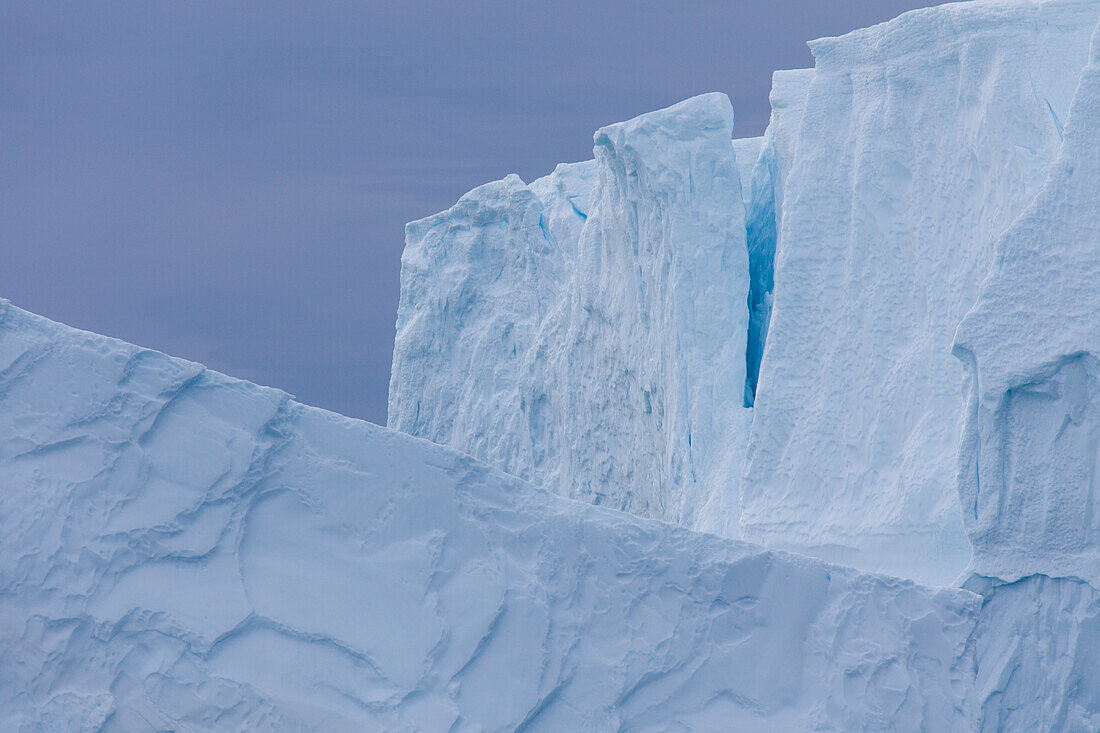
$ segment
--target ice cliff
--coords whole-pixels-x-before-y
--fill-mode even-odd
[[[812,43],[815,69],[775,72],[770,123],[763,138],[730,141],[734,114],[722,95],[708,95],[596,132],[595,161],[561,169],[528,187],[515,176],[473,191],[451,210],[408,226],[388,425],[461,450],[567,496],[867,569],[945,585],[959,577],[971,555],[957,499],[956,466],[961,431],[962,367],[952,355],[952,338],[992,261],[993,242],[1038,193],[1062,144],[1063,127],[1098,17],[1095,0],[1053,0],[1049,2],[956,3],[908,13],[888,23]]]
[[[886,24],[810,44],[816,61],[784,196],[775,270],[775,291],[746,463],[741,521],[743,537],[871,569],[948,584],[965,568],[970,553],[958,507],[956,477],[962,397],[962,369],[950,353],[954,329],[973,301],[992,260],[992,241],[1038,192],[1061,144],[1061,130],[1098,15],[1095,2],[1043,3],[962,3],[915,11]]]
[[[1082,74],[1066,124],[1062,149],[1040,193],[996,244],[993,265],[976,301],[955,332],[955,352],[967,370],[965,426],[959,457],[959,481],[962,515],[973,549],[966,587],[985,595],[991,629],[982,632],[977,652],[989,660],[977,687],[986,729],[1100,730],[1100,676],[1096,664],[1100,632],[1100,514],[1096,464],[1100,453],[1100,287],[1100,220],[1096,205],[1100,190],[1100,37],[1093,36],[1091,61]]]
[[[697,109],[727,108],[708,95],[616,127],[662,122],[679,133],[634,143],[650,165],[639,167],[596,133],[595,176],[570,194],[541,180],[531,186],[541,227],[540,257],[570,261],[520,345],[493,342],[495,310],[465,293],[499,277],[499,260],[462,265],[442,252],[457,238],[444,229],[455,225],[518,258],[507,232],[445,213],[409,228],[402,297],[391,393],[391,426],[459,448],[559,493],[867,570],[969,589],[984,598],[974,633],[973,728],[985,730],[1100,730],[1100,679],[1091,661],[1100,642],[1100,559],[1095,479],[1100,443],[1100,299],[1092,295],[1100,276],[1095,199],[1100,191],[1100,73],[1089,49],[1100,11],[1095,0],[950,3],[906,14],[888,23],[811,43],[815,68],[775,73],[770,122],[763,138],[736,139],[701,122]],[[723,272],[739,289],[721,289],[673,264],[713,257],[718,238],[740,251]],[[462,314],[447,338],[482,350],[454,372],[453,347],[431,348],[443,321],[435,313]],[[694,182],[717,162],[736,173],[739,195],[714,196]],[[685,210],[717,205],[733,208],[711,213],[708,233],[669,237]],[[651,291],[689,306],[694,316],[637,307]],[[675,151],[711,136],[730,145],[684,161]],[[550,425],[528,419],[550,405],[571,405]],[[711,334],[709,353],[683,336],[691,329]],[[642,183],[680,178],[678,196]],[[445,420],[488,422],[490,429],[451,429]],[[724,297],[736,300],[704,316],[703,309]],[[573,210],[570,230],[554,224]],[[507,349],[533,356],[510,362]],[[497,200],[494,217],[511,216]]]
[[[969,394],[960,470],[962,516],[974,548],[973,571],[1012,580],[1031,574],[1078,577],[1100,588],[1100,508],[1097,463],[1100,452],[1100,405],[1095,404],[1100,385],[1100,213],[1096,206],[1100,188],[1100,63],[1095,57],[1083,73],[1066,125],[1064,146],[1039,195],[998,242],[993,266],[973,307],[958,326],[954,350],[966,368]]]
[[[936,730],[966,730],[971,708],[966,696],[974,662],[968,639],[978,617],[978,598],[965,590],[936,590],[718,538],[556,497],[453,451],[389,430],[297,404],[282,392],[231,379],[191,363],[49,322],[0,301],[0,725],[4,731],[281,730],[736,730],[879,729],[893,720],[921,720]]]
[[[814,69],[775,72],[765,135],[734,139],[734,111],[724,94],[706,94],[595,132],[593,160],[563,165],[529,185],[513,175],[473,190],[447,211],[407,225],[387,429],[300,405],[283,394],[0,304],[0,730],[290,729],[503,730],[1100,730],[1100,509],[1097,498],[1100,421],[1100,5],[1094,0],[1000,0],[942,5],[812,45]]]
[[[733,112],[725,95],[709,94],[596,132],[595,161],[561,167],[527,187],[516,175],[473,190],[448,211],[408,225],[390,396],[389,426],[463,451],[565,495],[695,527],[703,507],[735,503],[748,415],[743,406],[748,309],[748,256],[740,174],[731,143]]]

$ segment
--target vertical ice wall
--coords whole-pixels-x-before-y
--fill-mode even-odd
[[[578,498],[692,526],[703,505],[735,506],[747,417],[742,405],[747,324],[748,269],[740,178],[732,147],[733,112],[725,95],[707,94],[595,133],[595,163],[563,168],[527,188],[516,176],[471,192],[451,210],[408,226],[390,400],[389,426],[468,452],[504,469]]]
[[[1042,191],[997,244],[994,263],[975,304],[958,328],[954,347],[967,373],[966,426],[960,455],[959,482],[963,518],[974,550],[967,587],[987,597],[978,631],[978,696],[986,730],[1100,730],[1100,487],[1097,468],[1100,463],[1100,140],[1100,48],[1094,35],[1091,62],[1083,71],[1066,124],[1064,146]]]
[[[418,428],[419,433],[443,444],[455,444],[494,463],[509,458],[525,467],[531,463],[531,444],[523,438],[524,417],[517,403],[527,354],[541,327],[545,311],[553,309],[561,297],[570,249],[551,238],[540,198],[515,175],[480,187],[463,196],[450,211],[407,225],[407,238],[418,245],[407,247],[402,260],[402,289],[398,317],[399,338],[395,347],[390,395],[390,426]],[[491,413],[477,409],[486,395],[509,395]],[[446,393],[447,402],[437,398]]]
[[[752,174],[760,155],[764,141],[763,136],[748,138],[739,138],[732,141],[735,162],[738,168],[741,185],[742,202],[746,209],[750,205],[752,191],[751,186]]]
[[[641,515],[692,524],[693,515],[713,491],[722,491],[731,475],[736,481],[745,431],[740,388],[745,379],[744,354],[747,323],[748,269],[739,176],[731,145],[733,112],[725,95],[709,94],[596,132],[595,151],[600,174],[590,216],[581,237],[580,253],[557,385],[566,405],[558,423],[565,426],[560,477],[552,484],[578,487],[578,497],[623,508]]]
[[[749,327],[746,357],[746,379],[744,403],[748,408],[754,404],[761,360],[772,306],[773,274],[777,237],[782,216],[782,201],[786,180],[792,165],[808,87],[813,77],[813,69],[775,71],[773,75],[773,86],[770,94],[771,114],[757,161],[748,177],[742,176],[743,190],[747,190],[746,203],[747,245],[750,263]]]
[[[389,402],[389,426],[459,448],[517,475],[535,477],[544,451],[539,405],[532,397],[532,363],[540,357],[541,336],[549,321],[561,318],[573,272],[579,236],[586,218],[596,165],[590,162],[561,165],[550,175],[528,186],[515,175],[480,187],[463,196],[450,210],[407,225],[408,244],[402,258],[402,284]]]
[[[908,13],[886,24],[810,44],[816,59],[792,169],[786,182],[775,269],[774,303],[756,396],[743,493],[742,525],[747,537],[866,568],[947,584],[963,569],[969,556],[955,491],[955,464],[960,430],[961,370],[950,354],[954,326],[970,306],[991,260],[991,242],[1037,193],[1060,145],[1062,126],[1098,13],[1094,1],[1041,3],[954,4]]]
[[[1100,231],[1100,67],[1095,59],[1083,73],[1065,131],[1065,144],[1043,191],[998,243],[994,264],[975,305],[957,328],[955,351],[966,368],[969,393],[960,477],[962,512],[974,549],[973,570],[1009,580],[1036,573],[1057,576],[1073,575],[1100,587],[1100,485],[1097,471],[1100,452]]]

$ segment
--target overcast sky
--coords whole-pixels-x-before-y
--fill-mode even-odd
[[[828,0],[463,2],[217,2],[38,2],[0,5],[0,296],[50,318],[194,360],[235,376],[282,388],[304,402],[384,423],[405,222],[447,208],[466,190],[514,171],[529,182],[562,162],[589,158],[594,129],[708,91],[723,91],[734,101],[737,137],[763,133],[772,70],[813,65],[804,41],[881,21],[919,4],[895,0],[834,2]]]

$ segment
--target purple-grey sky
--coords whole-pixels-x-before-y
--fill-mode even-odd
[[[229,2],[219,0],[76,3],[44,1],[0,5],[0,296],[50,318],[195,360],[230,374],[285,389],[304,402],[384,423],[404,223],[448,207],[467,189],[514,171],[529,182],[562,162],[589,158],[593,130],[702,92],[725,91],[734,102],[737,136],[760,135],[766,123],[771,70],[812,65],[805,41],[877,22],[922,4],[900,0],[583,1],[529,2]]]

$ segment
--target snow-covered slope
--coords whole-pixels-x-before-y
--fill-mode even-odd
[[[748,416],[742,405],[746,371],[748,260],[739,173],[731,144],[733,113],[726,96],[710,93],[595,133],[595,162],[567,167],[527,187],[515,176],[474,190],[448,211],[408,226],[390,396],[389,426],[468,452],[512,473],[573,497],[691,526],[704,505],[735,506]]]
[[[792,167],[786,182],[776,263],[774,301],[756,396],[744,484],[742,526],[746,538],[863,567],[941,583],[951,582],[967,563],[970,554],[956,497],[955,468],[961,424],[962,370],[950,353],[955,326],[973,302],[991,260],[993,240],[1038,192],[1061,143],[1062,127],[1098,16],[1095,1],[1057,0],[1049,2],[956,3],[908,13],[888,23],[810,44],[816,60]]]
[[[0,301],[0,726],[0,730],[671,730],[871,730],[922,725],[928,730],[968,730],[974,709],[964,700],[974,667],[968,637],[978,613],[977,597],[962,590],[934,590],[691,532],[553,496],[450,450],[389,430],[300,405],[276,390],[230,379],[194,364],[49,322]]]

